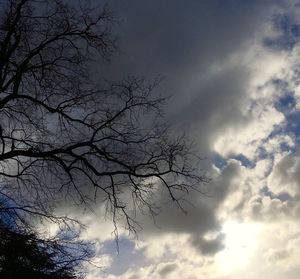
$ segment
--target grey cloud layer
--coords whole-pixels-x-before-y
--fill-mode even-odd
[[[244,103],[249,100],[249,82],[255,73],[245,62],[246,51],[252,44],[259,43],[256,36],[272,19],[272,12],[288,1],[154,1],[119,1],[115,0],[110,2],[112,7],[120,17],[119,45],[121,51],[106,69],[108,77],[124,77],[129,73],[148,76],[162,75],[166,77],[157,90],[172,98],[166,109],[169,119],[180,132],[186,127],[197,143],[200,153],[210,158],[203,163],[214,180],[209,186],[209,196],[192,193],[189,199],[193,206],[187,205],[188,214],[184,215],[174,204],[169,203],[166,193],[157,195],[156,203],[162,206],[162,211],[156,218],[156,226],[147,216],[139,215],[138,219],[144,228],[141,236],[150,245],[153,238],[169,234],[188,235],[187,244],[201,255],[211,257],[223,249],[226,237],[222,232],[221,221],[216,214],[225,201],[236,194],[240,194],[233,208],[227,211],[234,217],[241,217],[248,209],[252,211],[246,216],[255,220],[274,221],[277,215],[286,211],[285,218],[292,211],[296,211],[297,205],[289,205],[290,201],[284,200],[289,196],[280,196],[280,191],[272,190],[277,196],[271,196],[259,190],[266,181],[266,173],[273,171],[272,166],[266,167],[266,171],[254,183],[248,171],[235,160],[228,160],[226,168],[217,171],[211,166],[212,148],[211,144],[217,136],[224,135],[228,127],[237,133],[251,124],[252,115],[245,113]],[[299,160],[287,157],[278,164],[273,176],[276,181],[297,188],[294,198],[299,198]],[[178,268],[177,263],[170,263],[155,269],[156,278],[162,278],[169,275]],[[279,250],[269,254],[269,259],[274,260],[290,256],[287,251]],[[265,103],[261,106],[273,105],[273,99],[268,103],[268,97],[262,98]],[[265,144],[268,140],[268,131],[263,131],[265,138],[259,139]],[[278,122],[270,123],[271,131]],[[258,117],[254,120],[258,122],[264,120]],[[210,233],[214,235],[210,238],[205,237]],[[130,278],[137,278],[133,272]],[[272,164],[272,160],[268,158],[268,163]],[[175,237],[172,244],[176,245]],[[250,178],[246,179],[245,172]],[[266,118],[274,114],[267,114]],[[263,95],[263,90],[258,93]],[[247,278],[252,278],[250,274]]]
[[[194,137],[199,145],[200,153],[210,157],[210,142],[215,133],[230,123],[243,122],[239,107],[247,91],[248,69],[237,63],[232,64],[228,62],[231,56],[242,49],[253,40],[255,33],[268,14],[266,7],[262,12],[262,7],[267,1],[204,1],[192,1],[188,2],[176,1],[153,1],[149,2],[137,1],[126,2],[122,1],[111,1],[112,8],[120,17],[120,46],[121,52],[113,62],[111,68],[111,74],[116,73],[121,76],[128,73],[151,75],[161,74],[167,77],[157,90],[173,97],[168,107],[170,119],[181,130],[186,127],[192,128]],[[187,216],[182,215],[173,205],[164,206],[162,212],[157,218],[157,222],[165,231],[188,232],[201,235],[211,230],[216,230],[220,227],[214,215],[215,210],[225,197],[230,183],[232,166],[228,166],[228,170],[225,170],[220,181],[216,181],[211,185],[212,189],[216,188],[214,196],[205,201],[205,197],[192,199],[196,206]],[[204,247],[207,243],[202,241]],[[152,230],[148,228],[146,233]]]
[[[123,77],[129,74],[143,75],[152,77],[158,74],[166,77],[157,90],[167,96],[172,96],[170,102],[166,108],[171,121],[180,129],[188,127],[194,131],[202,154],[209,156],[209,143],[216,130],[230,122],[240,121],[239,105],[246,93],[247,68],[243,65],[229,65],[215,73],[214,69],[227,64],[231,56],[251,43],[257,31],[265,20],[269,17],[268,6],[269,1],[162,1],[132,1],[128,2],[113,0],[110,4],[120,18],[119,38],[120,54],[114,58],[111,67],[105,68],[105,72],[112,78],[116,76]]]

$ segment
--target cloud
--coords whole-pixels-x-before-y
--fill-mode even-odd
[[[224,238],[225,238],[224,234],[218,234],[215,238],[211,239],[206,239],[201,236],[195,236],[191,237],[190,242],[191,240],[191,244],[195,249],[199,249],[200,253],[204,255],[213,255],[220,251],[224,249]]]
[[[266,256],[271,265],[275,264],[273,263],[278,264],[280,262],[285,262],[290,256],[292,252],[293,251],[291,251],[287,249],[271,249],[267,252]]]
[[[167,276],[171,275],[171,273],[175,272],[178,267],[176,263],[170,263],[160,268],[159,273],[159,274],[162,278],[166,278]]]
[[[299,183],[300,179],[300,158],[293,154],[289,154],[281,159],[276,165],[272,174],[270,177],[270,189],[277,193],[285,191],[292,196],[299,195],[300,191],[300,187]]]
[[[299,10],[294,1],[192,1],[188,2],[172,1],[153,1],[149,2],[133,1],[130,6],[125,2],[114,0],[111,7],[121,15],[120,44],[121,52],[111,66],[104,69],[99,66],[100,73],[105,70],[108,77],[123,76],[132,73],[148,75],[164,74],[166,78],[157,90],[164,95],[172,95],[173,98],[167,108],[167,118],[179,131],[187,130],[196,143],[200,154],[209,157],[205,162],[207,173],[214,179],[205,189],[205,194],[191,192],[184,206],[187,215],[170,202],[166,192],[157,190],[152,201],[162,209],[154,221],[148,216],[137,214],[137,219],[143,228],[139,235],[139,241],[130,240],[131,246],[125,249],[129,258],[120,271],[116,266],[121,261],[112,255],[109,273],[102,278],[176,278],[187,279],[202,278],[256,278],[264,274],[268,278],[296,278],[297,259],[299,255],[299,228],[297,221],[300,215],[299,188],[300,159],[297,153],[299,140],[300,90],[299,67],[300,49],[298,44]],[[86,234],[91,238],[105,240],[107,246],[112,240],[104,237],[113,228],[108,225],[101,226],[93,222],[93,217],[84,216],[90,226]],[[103,249],[103,254],[111,255],[113,251]],[[285,273],[279,268],[283,266],[287,266]],[[222,264],[229,265],[229,269],[222,268]],[[217,262],[223,257],[224,263]]]

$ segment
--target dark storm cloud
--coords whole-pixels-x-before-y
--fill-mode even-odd
[[[118,15],[120,22],[116,29],[120,51],[112,60],[111,66],[99,67],[100,73],[104,73],[109,79],[124,78],[129,74],[144,75],[151,78],[159,74],[166,77],[157,90],[161,94],[172,97],[166,108],[170,122],[174,124],[179,130],[188,129],[193,130],[192,135],[198,144],[199,152],[205,156],[211,157],[210,143],[213,138],[228,125],[245,121],[240,110],[240,106],[247,93],[247,81],[249,77],[248,69],[244,65],[228,62],[233,55],[240,52],[253,42],[257,31],[270,15],[270,8],[274,1],[223,1],[219,0],[205,1],[124,1],[114,0],[110,2],[111,9]],[[237,171],[235,164],[231,163],[223,170],[222,177],[211,184],[211,190],[214,194],[210,198],[199,195],[188,197],[195,206],[188,208],[188,215],[184,215],[174,204],[167,203],[167,196],[161,196],[157,202],[162,205],[162,211],[157,218],[156,223],[163,230],[158,230],[141,215],[141,223],[145,229],[143,233],[147,234],[167,232],[186,233],[191,233],[191,240],[203,254],[212,254],[222,249],[223,237],[219,237],[211,241],[206,241],[201,237],[206,233],[220,230],[220,224],[215,215],[216,210],[225,198],[229,191],[231,182]],[[209,170],[209,159],[206,163]]]
[[[109,4],[119,17],[120,22],[116,29],[120,52],[113,58],[110,66],[106,65],[100,72],[112,79],[125,77],[129,74],[144,75],[150,78],[160,75],[166,77],[156,91],[171,98],[166,108],[171,122],[177,125],[178,129],[189,129],[195,131],[194,136],[199,144],[199,149],[204,156],[210,156],[209,143],[217,129],[240,118],[239,107],[246,93],[245,82],[249,74],[243,65],[230,65],[215,74],[209,74],[214,67],[225,65],[232,55],[251,44],[257,31],[269,15],[269,1],[161,1],[126,1],[113,0]]]
[[[127,2],[114,0],[109,3],[120,17],[119,43],[122,54],[115,62],[122,66],[123,73],[134,72],[138,74],[173,74],[184,74],[183,78],[196,66],[195,70],[205,71],[213,62],[222,60],[229,54],[236,51],[252,37],[253,33],[264,18],[266,10],[262,11],[261,6],[265,1],[250,1],[246,3],[242,1],[145,1],[133,1]]]

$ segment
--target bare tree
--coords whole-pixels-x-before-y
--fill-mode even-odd
[[[6,213],[13,212],[23,217],[27,214],[33,214],[53,220],[60,220],[61,216],[55,216],[51,210],[63,199],[72,200],[79,204],[88,205],[95,202],[106,202],[115,223],[120,215],[126,218],[127,229],[135,230],[134,220],[128,211],[127,200],[124,195],[130,193],[132,202],[137,208],[146,206],[153,214],[154,206],[151,196],[157,188],[166,189],[172,200],[180,205],[181,195],[208,181],[200,171],[190,144],[185,136],[175,138],[170,136],[168,128],[162,121],[162,113],[164,98],[157,97],[153,91],[158,81],[148,82],[142,78],[131,77],[120,82],[100,82],[93,70],[93,63],[100,57],[107,60],[115,49],[114,40],[110,28],[115,20],[114,16],[106,6],[96,9],[83,4],[69,5],[60,0],[7,0],[1,2],[0,50],[0,211]]]

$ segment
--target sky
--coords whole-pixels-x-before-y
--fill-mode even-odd
[[[156,202],[162,205],[160,214],[154,220],[140,213],[137,218],[143,229],[139,231],[138,238],[121,231],[119,237],[119,253],[112,235],[113,225],[102,218],[104,209],[100,206],[96,209],[98,218],[95,222],[95,216],[87,214],[81,217],[87,228],[83,238],[98,241],[96,261],[101,265],[101,269],[89,267],[88,279],[159,279],[163,278],[182,279],[246,279],[263,278],[268,279],[299,278],[300,266],[300,110],[300,1],[292,0],[283,1],[213,0],[172,0],[133,1],[111,0],[109,4],[120,20],[115,29],[119,50],[112,59],[111,64],[99,67],[99,71],[117,79],[132,75],[144,76],[150,79],[160,75],[165,77],[156,91],[171,98],[165,108],[167,120],[179,131],[185,130],[194,141],[201,156],[205,157],[203,168],[212,180],[206,187],[206,194],[194,193],[189,196],[190,204],[186,205],[186,214],[161,195]]]

